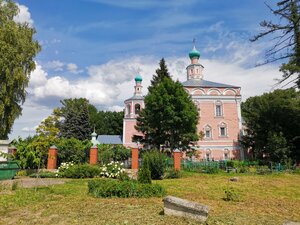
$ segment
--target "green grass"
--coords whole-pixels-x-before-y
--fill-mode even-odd
[[[282,224],[286,221],[300,221],[300,175],[283,174],[275,175],[237,175],[240,181],[234,182],[227,181],[234,175],[220,174],[213,175],[190,173],[183,173],[183,177],[179,179],[173,179],[154,181],[166,188],[167,194],[206,204],[210,209],[208,224],[258,224],[271,225]],[[121,199],[117,198],[106,199],[90,197],[87,193],[87,179],[82,180],[73,180],[63,185],[39,188],[36,190],[19,188],[14,191],[0,191],[0,224],[114,224],[196,224],[195,221],[162,215],[163,207],[162,198]],[[224,189],[229,186],[233,188],[239,195],[239,202],[224,201]]]

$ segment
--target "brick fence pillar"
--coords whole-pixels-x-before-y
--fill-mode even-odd
[[[173,152],[174,162],[174,169],[176,170],[180,170],[181,168],[181,152],[177,149],[176,148]]]
[[[132,156],[131,169],[138,169],[138,148],[134,148],[130,149],[132,150]]]
[[[98,150],[97,146],[92,146],[90,149],[90,164],[92,165],[96,165],[98,160]]]
[[[48,152],[48,156],[47,169],[50,170],[57,169],[57,150],[56,146],[52,145],[54,146],[51,146]]]

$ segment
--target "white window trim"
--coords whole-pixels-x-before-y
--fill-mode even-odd
[[[205,154],[205,158],[207,161],[211,161],[212,159],[212,153],[210,149],[206,149]],[[209,157],[206,156],[209,155]]]
[[[204,128],[204,138],[207,139],[212,139],[213,136],[212,131],[212,127],[211,126],[207,124]],[[206,131],[210,131],[210,137],[207,137],[206,135]]]
[[[221,101],[217,101],[216,100],[214,109],[215,117],[223,117],[224,116],[223,103]],[[217,106],[220,106],[220,110],[221,114],[219,115],[217,115]]]
[[[223,154],[224,160],[230,160],[230,153],[229,149],[224,149],[224,153]],[[225,158],[225,154],[227,154],[227,159]]]
[[[219,133],[219,137],[225,138],[223,137],[228,137],[228,127],[226,123],[223,122],[219,124],[218,127]],[[222,135],[221,132],[221,128],[224,128],[225,130],[225,135]]]

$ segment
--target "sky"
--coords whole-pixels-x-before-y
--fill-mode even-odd
[[[275,20],[262,0],[258,0],[144,0],[17,0],[20,11],[15,21],[20,23],[26,22],[37,30],[35,37],[42,46],[42,50],[35,58],[36,68],[31,74],[26,100],[23,106],[23,113],[15,122],[10,138],[23,137],[34,134],[36,126],[53,112],[53,108],[62,106],[59,101],[68,98],[76,98],[85,97],[100,110],[123,110],[125,99],[133,96],[134,77],[139,73],[143,78],[143,92],[147,95],[147,88],[161,58],[164,57],[172,77],[181,81],[186,81],[186,67],[190,62],[188,55],[193,46],[192,40],[196,38],[196,47],[201,53],[200,63],[204,66],[204,79],[216,82],[240,86],[243,101],[252,96],[259,95],[273,90],[276,80],[282,76],[278,70],[279,64],[269,64],[257,67],[256,65],[265,60],[265,52],[272,44],[269,39],[264,39],[258,42],[252,43],[248,40],[260,31],[259,22],[263,20]],[[271,6],[275,2],[266,0]]]

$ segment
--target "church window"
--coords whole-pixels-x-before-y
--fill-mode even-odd
[[[205,157],[207,161],[211,161],[211,151],[209,148],[207,151],[206,149]]]
[[[205,137],[206,138],[211,138],[212,136],[211,127],[207,125],[205,128],[205,133],[204,131]]]
[[[222,103],[221,102],[217,102],[215,105],[215,115],[218,116],[223,116]]]
[[[219,126],[219,133],[220,137],[226,137],[227,135],[227,125],[225,123],[221,123]]]
[[[140,104],[135,104],[135,114],[139,114],[139,113],[141,109]]]

